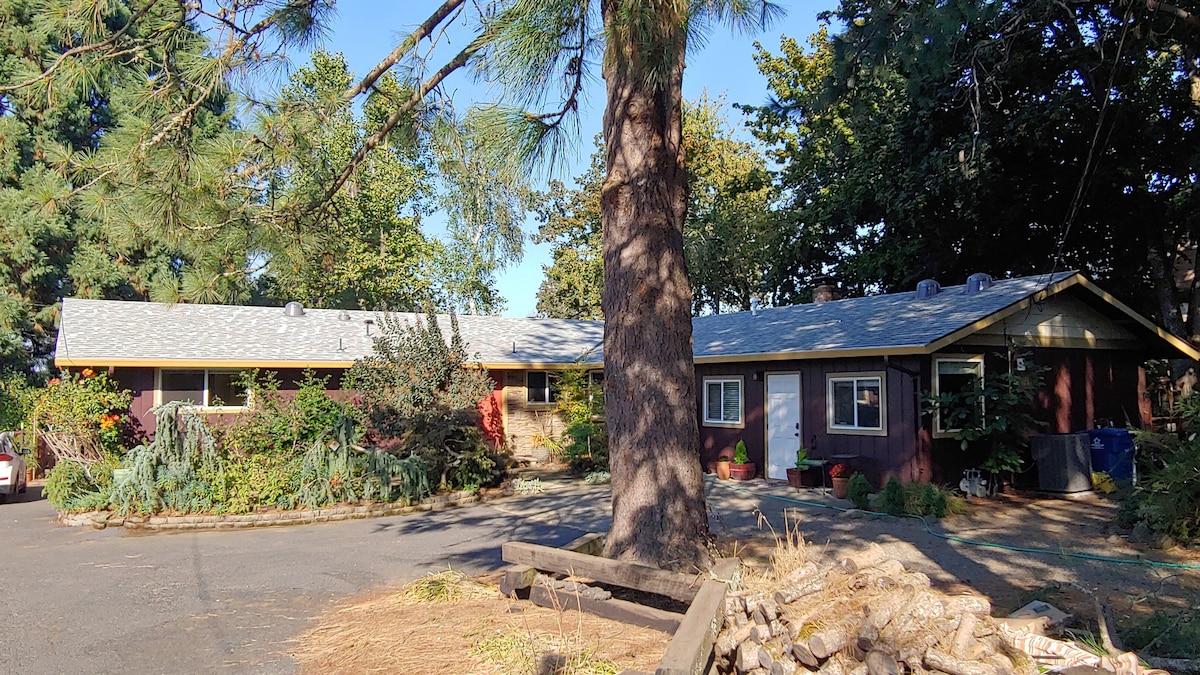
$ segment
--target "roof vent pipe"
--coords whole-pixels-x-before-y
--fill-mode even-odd
[[[351,316],[348,311],[344,310],[339,311],[338,319],[341,321],[351,321]]]
[[[925,279],[918,282],[916,289],[916,299],[923,300],[929,299],[939,294],[942,290],[940,285],[936,280],[930,279]]]
[[[973,295],[986,290],[994,285],[994,281],[992,277],[985,273],[974,273],[968,277],[965,287],[964,294],[969,295]]]
[[[285,316],[292,317],[304,316],[305,312],[302,304],[296,301],[292,301],[285,304],[284,311]]]

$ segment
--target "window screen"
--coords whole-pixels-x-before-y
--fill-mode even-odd
[[[188,371],[176,370],[162,370],[161,375],[161,403],[165,404],[172,401],[184,401],[199,405],[205,405],[204,394],[205,371],[201,370]]]

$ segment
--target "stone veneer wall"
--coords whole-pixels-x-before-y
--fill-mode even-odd
[[[561,416],[555,412],[553,404],[527,404],[526,379],[526,370],[512,370],[504,372],[504,400],[506,415],[506,433],[514,456],[520,459],[539,461],[547,461],[550,457],[550,449],[537,440],[543,437],[548,437],[557,441],[561,435],[565,426]]]

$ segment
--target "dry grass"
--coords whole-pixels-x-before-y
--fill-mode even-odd
[[[629,668],[653,671],[670,638],[667,634],[624,624],[573,611],[557,611],[502,597],[496,588],[449,570],[425,577],[405,589],[347,603],[320,616],[317,625],[297,638],[291,655],[306,673],[351,673],[396,672],[411,675],[430,673],[476,673],[482,675],[608,675]]]

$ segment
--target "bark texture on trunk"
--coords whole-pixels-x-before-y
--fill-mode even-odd
[[[681,116],[684,52],[679,49],[661,86],[648,87],[638,69],[648,59],[661,60],[661,54],[639,53],[656,45],[613,38],[629,34],[616,26],[618,0],[607,0],[601,5],[609,41],[604,71],[608,96],[604,125],[608,174],[602,192],[604,288],[601,302],[605,317],[604,347],[606,412],[609,435],[613,499],[613,524],[607,540],[606,556],[670,568],[707,567],[707,520],[700,463],[691,318],[691,292],[685,265],[682,232],[687,205]],[[684,24],[680,21],[674,36],[682,46]],[[671,26],[673,17],[663,16],[663,26]],[[669,15],[671,2],[658,12]]]

